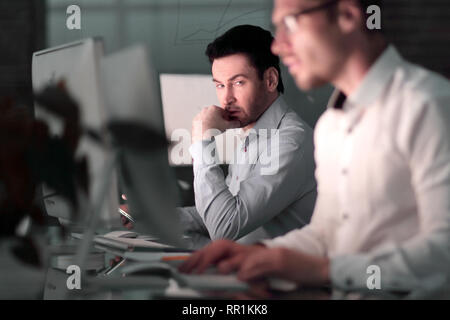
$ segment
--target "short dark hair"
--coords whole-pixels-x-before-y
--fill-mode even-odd
[[[274,38],[270,32],[260,27],[251,25],[240,25],[232,28],[216,39],[208,45],[205,53],[208,57],[211,65],[215,59],[241,53],[246,55],[251,63],[257,70],[259,78],[263,79],[264,72],[270,67],[274,67],[278,71],[279,79],[277,89],[280,93],[284,93],[284,86],[282,81],[280,68],[279,64],[280,60],[278,56],[274,55],[271,50],[271,45]]]

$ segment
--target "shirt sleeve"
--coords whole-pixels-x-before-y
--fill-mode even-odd
[[[278,169],[270,174],[260,174],[260,163],[255,164],[254,173],[241,182],[238,194],[233,196],[225,182],[224,174],[218,163],[217,159],[211,152],[215,147],[215,142],[203,141],[194,143],[189,150],[193,158],[194,176],[194,187],[196,206],[198,213],[202,219],[212,239],[238,239],[266,223],[299,198],[304,187],[301,181],[309,181],[308,177],[313,175],[313,163],[305,164],[304,156],[305,152],[301,141],[294,141],[294,139],[286,139],[280,134],[279,143],[270,143],[270,157],[277,157]],[[309,221],[311,212],[305,212],[305,224]]]
[[[194,205],[189,207],[180,207],[176,208],[178,213],[180,217],[180,220],[184,233],[189,233],[193,232],[205,235],[208,235],[208,232],[202,220]]]
[[[420,224],[419,232],[416,236],[403,243],[395,244],[376,251],[364,254],[337,256],[331,259],[331,278],[334,286],[346,291],[368,289],[373,278],[374,273],[379,267],[380,289],[397,292],[405,292],[414,298],[418,298],[447,289],[450,284],[450,103],[449,96],[436,99],[432,102],[418,103],[411,104],[408,110],[407,120],[399,124],[396,135],[399,148],[409,166],[411,173],[411,182],[415,192]],[[377,284],[372,281],[372,287]]]
[[[271,239],[261,241],[265,246],[273,248],[276,247],[283,247],[317,256],[326,257],[327,255],[327,234],[326,227],[330,225],[326,220],[326,212],[321,207],[325,200],[320,198],[321,196],[319,193],[318,196],[310,224],[300,229],[296,229],[282,236]]]

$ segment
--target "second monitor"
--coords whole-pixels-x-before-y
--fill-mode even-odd
[[[162,148],[147,149],[135,147],[131,145],[139,145],[138,141],[123,141],[123,137],[134,137],[141,140],[143,145],[151,145],[151,136],[140,136],[123,130],[122,143],[118,148],[120,184],[127,196],[130,213],[136,221],[135,227],[136,231],[153,235],[168,243],[182,246],[181,238],[182,232],[180,223],[175,208],[178,202],[178,191],[174,174],[169,166],[166,149]],[[149,54],[146,48],[142,46],[136,46],[105,57],[102,62],[102,78],[108,121],[121,122],[131,124],[128,130],[135,130],[137,134],[142,128],[146,128],[164,137],[164,126],[157,75],[150,62]]]

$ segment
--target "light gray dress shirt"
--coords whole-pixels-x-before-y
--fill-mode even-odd
[[[316,255],[327,256],[331,259],[331,279],[334,287],[348,292],[353,290],[377,294],[377,281],[374,275],[379,275],[381,291],[403,292],[411,298],[450,294],[450,84],[445,78],[403,60],[393,46],[386,49],[369,71],[356,91],[346,99],[341,93],[335,92],[326,111],[317,124],[315,134],[316,177],[318,186],[318,197],[311,223],[306,227],[264,243],[272,247],[279,246],[288,247]]]
[[[278,236],[309,223],[316,199],[316,185],[314,177],[313,144],[313,131],[292,109],[290,109],[281,96],[263,113],[252,129],[248,130],[248,135],[244,137],[236,152],[235,163],[230,164],[226,179],[216,157],[208,151],[215,147],[215,141],[199,141],[191,145],[190,151],[193,158],[195,202],[196,207],[178,208],[181,212],[183,225],[187,231],[202,232],[208,235],[212,239],[231,239],[246,243]]]

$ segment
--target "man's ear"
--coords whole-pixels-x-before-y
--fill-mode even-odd
[[[342,1],[338,2],[337,7],[337,23],[342,32],[342,33],[346,34],[351,33],[361,28],[366,26],[365,15],[357,1],[350,0],[348,1]]]
[[[269,92],[274,92],[278,89],[277,88],[279,81],[279,74],[278,70],[274,67],[269,67],[264,73],[264,82]]]

